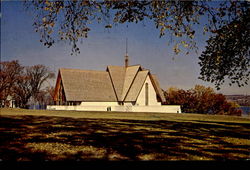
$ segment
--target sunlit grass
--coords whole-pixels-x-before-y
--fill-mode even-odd
[[[243,160],[250,159],[250,141],[249,137],[250,131],[250,120],[246,118],[225,116],[204,115],[192,114],[173,114],[151,113],[124,113],[102,112],[53,111],[45,111],[17,109],[1,109],[0,124],[0,159],[5,160],[15,160],[19,161],[30,160]]]

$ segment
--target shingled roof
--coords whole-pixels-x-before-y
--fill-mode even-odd
[[[140,65],[136,65],[134,66],[130,66],[126,67],[126,71],[124,83],[123,88],[122,97],[122,101],[126,101],[125,98],[128,93],[130,88],[132,85],[132,84],[136,83],[134,81],[138,74],[140,67]]]
[[[65,93],[66,99],[68,101],[107,101],[111,102],[113,101],[117,101],[108,72],[104,71],[91,71],[87,70],[69,69],[60,69],[60,72]]]
[[[129,91],[126,95],[124,101],[136,101],[137,98],[141,90],[144,83],[149,72],[148,70],[144,71],[140,71],[138,72],[136,78],[135,76],[134,81]]]
[[[118,102],[127,101],[131,102],[136,101],[139,94],[145,81],[147,76],[149,75],[157,94],[163,103],[165,99],[156,76],[155,75],[151,75],[149,70],[142,69],[140,65],[135,65],[126,67],[122,66],[108,66],[106,71],[85,70],[73,69],[67,69],[63,68],[59,69],[59,73],[61,77],[67,101],[84,101],[107,102]]]
[[[122,101],[123,100],[122,97],[124,82],[125,80],[126,68],[121,66],[109,66],[107,67],[107,71],[109,74],[114,88],[115,94],[116,92],[117,99],[118,101]]]

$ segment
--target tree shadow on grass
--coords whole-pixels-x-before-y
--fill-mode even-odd
[[[203,159],[208,160],[241,160],[250,158],[249,149],[250,145],[249,140],[250,125],[248,124],[218,122],[214,124],[199,121],[191,122],[157,121],[127,120],[109,119],[80,119],[57,117],[35,116],[1,116],[0,121],[0,159],[5,160],[96,160],[199,160]]]

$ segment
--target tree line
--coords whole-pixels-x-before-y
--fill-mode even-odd
[[[174,105],[181,105],[182,112],[189,113],[211,114],[228,115],[230,115],[241,116],[242,112],[239,108],[238,110],[239,105],[236,103],[232,101],[228,101],[224,95],[223,94],[219,94],[214,92],[213,88],[200,85],[195,85],[195,87],[187,90],[179,89],[174,87],[170,87],[168,90],[164,91],[164,94],[166,98],[166,103],[163,104]]]
[[[15,101],[15,106],[22,108],[28,108],[30,103],[47,104],[53,104],[53,99],[54,87],[50,86],[47,82],[51,79],[55,78],[55,74],[47,67],[43,65],[22,66],[17,59],[12,61],[8,61],[0,62],[0,105],[2,107],[8,107],[9,103],[8,97]],[[163,92],[167,101],[163,104],[170,105],[181,105],[182,112],[189,113],[212,114],[231,115],[235,115],[240,116],[242,113],[242,111],[238,109],[239,105],[232,101],[228,101],[223,94],[216,94],[212,87],[207,87],[200,85],[196,85],[195,87],[187,90],[180,89],[172,87]]]
[[[42,104],[48,104],[52,102],[53,88],[49,85],[43,87],[48,80],[53,79],[55,75],[49,68],[43,65],[22,66],[17,59],[12,61],[6,61],[0,62],[0,102],[1,100],[0,107],[8,107],[9,103],[9,99],[15,101],[15,106],[22,108],[29,108],[29,102],[32,101],[34,105],[35,103]]]

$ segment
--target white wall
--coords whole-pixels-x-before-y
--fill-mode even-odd
[[[48,105],[47,108],[49,110],[69,110],[84,111],[107,111],[107,106],[80,106],[82,105],[74,106],[58,105]]]
[[[135,105],[138,106],[145,106],[145,99],[146,101],[145,96],[146,98],[145,93],[146,90],[145,89],[146,83],[148,83],[148,106],[152,106],[159,105],[157,106],[161,105],[161,103],[157,101],[156,93],[152,83],[148,75],[146,79],[146,80],[139,94]]]
[[[111,111],[126,112],[151,112],[168,113],[181,113],[181,109],[179,105],[165,105],[163,106],[111,106]],[[69,110],[86,111],[107,111],[107,107],[109,106],[65,106],[51,105],[46,107],[49,110]]]
[[[81,102],[80,106],[119,106],[118,102]]]
[[[162,106],[137,106],[132,108],[132,111],[135,112],[153,112],[168,113],[181,113],[181,109],[179,105],[166,105]]]

